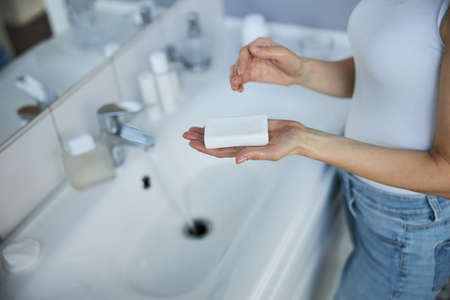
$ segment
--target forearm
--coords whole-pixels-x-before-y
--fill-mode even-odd
[[[355,71],[353,58],[346,58],[348,59],[332,62],[312,59],[304,58],[299,58],[303,60],[302,67],[302,71],[300,76],[296,83],[297,84],[321,93],[336,97],[348,98],[353,95],[355,76]]]
[[[398,150],[371,145],[347,138],[328,134],[317,130],[306,128],[301,133],[299,139],[300,144],[298,154],[326,162],[355,174],[380,183],[428,194],[438,195],[450,199],[450,162],[434,150],[428,152],[420,151]]]

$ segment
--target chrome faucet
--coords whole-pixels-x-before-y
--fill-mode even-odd
[[[16,78],[15,84],[17,88],[25,93],[31,97],[35,100],[40,110],[41,111],[48,107],[48,106],[58,98],[58,93],[50,88],[42,82],[30,75],[24,75]]]
[[[125,122],[124,119],[138,113],[143,109],[143,105],[137,102],[130,102],[125,102],[111,103],[101,106],[97,111],[97,115],[100,128],[110,136],[111,138],[109,142],[112,146],[111,151],[114,162],[116,166],[122,165],[125,160],[125,152],[124,145],[127,144],[135,145],[141,147],[146,150],[154,145],[154,140],[153,136],[138,128]]]

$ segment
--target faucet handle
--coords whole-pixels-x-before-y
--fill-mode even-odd
[[[139,112],[143,109],[143,105],[142,104],[138,102],[128,101],[124,101],[120,102],[114,103],[109,103],[102,106],[97,110],[97,115],[112,116],[118,116],[130,114],[134,114]]]
[[[97,110],[97,115],[100,127],[106,131],[111,134],[118,134],[121,128],[119,117],[138,113],[143,109],[143,105],[139,102],[125,101],[115,103],[109,103],[102,106]]]

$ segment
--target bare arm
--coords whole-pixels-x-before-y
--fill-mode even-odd
[[[355,77],[355,70],[353,57],[342,60],[331,62],[312,59],[300,58],[303,62],[303,70],[301,75],[296,82],[297,84],[318,92],[321,93],[336,97],[350,98],[353,94]]]

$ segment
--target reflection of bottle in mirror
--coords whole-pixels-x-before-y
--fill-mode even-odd
[[[89,48],[97,46],[101,42],[102,36],[99,32],[96,32],[97,14],[95,8],[96,0],[66,0],[66,4],[68,16],[73,29],[73,37],[78,46],[85,48]]]
[[[139,4],[139,9],[133,15],[133,20],[135,25],[140,28],[143,28],[153,22],[155,17],[155,8],[156,6],[153,0],[141,0]]]
[[[190,12],[188,15],[188,27],[187,36],[183,43],[183,61],[184,65],[187,69],[196,72],[206,71],[209,67],[211,62],[211,57],[209,41],[205,36],[200,25],[199,16],[197,12]]]
[[[178,78],[176,71],[169,68],[169,64],[168,59],[166,53],[162,51],[158,51],[151,54],[149,58],[152,71],[155,76],[159,98],[160,101],[165,113],[169,114],[175,111],[178,102],[180,97],[180,90]]]

